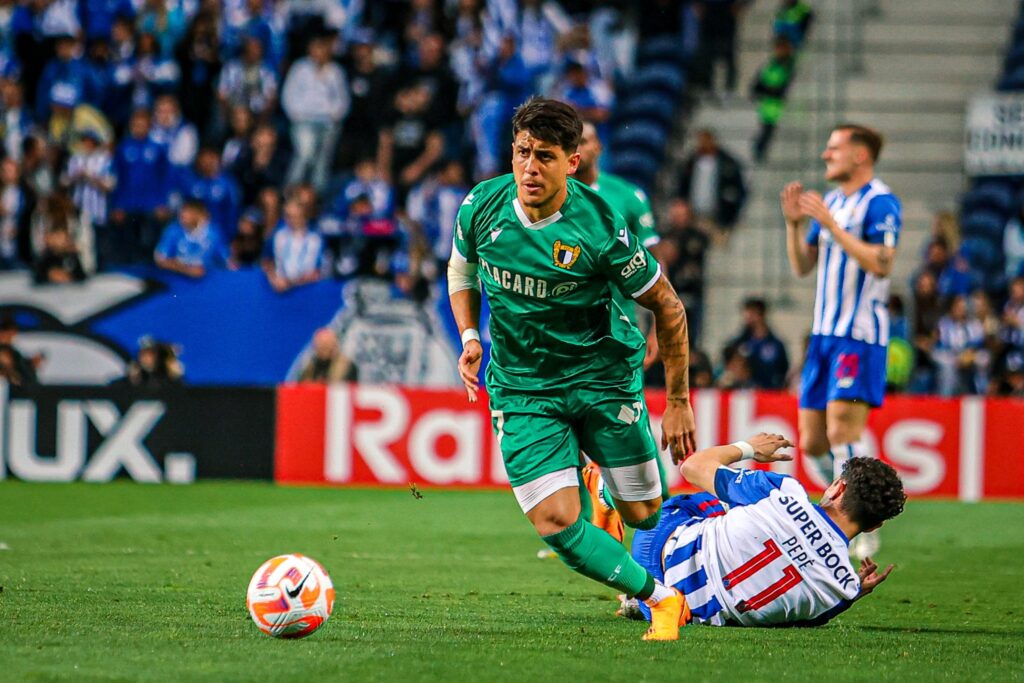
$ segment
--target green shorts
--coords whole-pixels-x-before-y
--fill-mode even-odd
[[[620,389],[593,390],[577,385],[541,394],[506,390],[496,387],[489,388],[492,423],[502,454],[511,485],[515,488],[559,471],[580,466],[581,450],[605,471],[642,467],[643,473],[632,475],[647,479],[652,475],[660,488],[657,460],[659,452],[651,428],[640,376]],[[631,497],[622,499],[647,499]]]

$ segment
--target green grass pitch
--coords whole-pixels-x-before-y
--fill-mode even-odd
[[[643,624],[614,618],[613,592],[573,575],[556,560],[537,560],[540,545],[508,492],[426,491],[419,501],[407,491],[304,489],[249,483],[203,483],[187,487],[132,485],[47,485],[4,482],[0,492],[0,680],[305,681],[668,681],[835,680],[967,681],[1024,679],[1024,504],[915,502],[885,532],[880,562],[896,562],[897,570],[877,592],[824,629],[686,629],[676,643],[642,643]],[[249,620],[243,596],[251,574],[267,557],[286,552],[305,552],[325,565],[339,590],[333,617],[321,631],[302,641],[277,641],[261,634]]]

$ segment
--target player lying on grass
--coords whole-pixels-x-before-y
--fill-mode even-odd
[[[857,534],[874,529],[902,512],[906,498],[900,479],[892,467],[874,458],[851,458],[816,505],[795,478],[771,472],[730,467],[749,457],[763,463],[793,459],[777,451],[793,445],[781,435],[760,434],[744,442],[714,447],[693,454],[679,468],[685,479],[708,493],[675,496],[665,503],[656,529],[635,533],[631,555],[661,582],[678,590],[685,596],[684,623],[754,626],[812,626],[824,624],[870,592],[891,573],[893,566],[880,573],[869,557],[862,562],[858,572],[851,564],[847,545]],[[646,605],[624,602],[623,614],[650,619],[652,614]]]

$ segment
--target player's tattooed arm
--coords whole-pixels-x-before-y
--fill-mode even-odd
[[[820,195],[814,192],[804,192],[799,199],[800,207],[806,214],[819,222],[823,229],[829,230],[834,241],[850,256],[855,260],[862,269],[879,277],[888,277],[892,269],[896,252],[895,248],[884,244],[871,244],[840,228],[832,216]]]
[[[663,273],[654,286],[636,299],[637,303],[652,311],[654,315],[659,349],[666,376],[667,404],[662,426],[662,447],[669,449],[675,463],[696,449],[695,423],[689,397],[689,343],[686,311],[678,296],[666,277]]]

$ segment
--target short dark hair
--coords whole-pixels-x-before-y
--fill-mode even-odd
[[[767,303],[764,298],[754,297],[748,297],[743,302],[743,309],[753,309],[759,312],[762,316],[766,315],[767,309]]]
[[[850,142],[861,145],[867,148],[874,162],[878,161],[882,149],[884,145],[884,138],[878,131],[863,125],[851,123],[843,123],[836,126],[832,131],[848,131],[850,134]]]
[[[512,119],[513,137],[517,136],[522,131],[528,131],[535,137],[545,142],[556,144],[569,154],[574,153],[578,148],[582,135],[582,122],[578,113],[571,105],[557,100],[533,97],[518,107]]]
[[[199,199],[195,198],[186,198],[182,204],[182,208],[189,208],[200,212],[205,215],[209,215],[209,211],[207,205]]]
[[[885,521],[895,517],[903,511],[906,497],[901,480],[894,468],[878,459],[867,457],[855,457],[848,460],[843,469],[841,479],[847,484],[840,505],[844,513],[863,531],[871,529]]]

